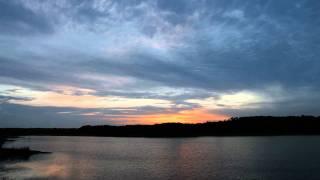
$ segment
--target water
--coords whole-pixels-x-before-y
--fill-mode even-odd
[[[0,177],[5,177],[15,179],[118,179],[209,179],[295,179],[320,179],[320,136],[294,136],[272,137],[214,137],[192,138],[123,138],[101,137],[43,137],[33,136],[31,137],[23,137],[12,143],[8,143],[6,146],[14,147],[29,146],[33,149],[43,151],[49,151],[54,153],[31,156],[30,161],[6,163],[4,171],[0,172]]]

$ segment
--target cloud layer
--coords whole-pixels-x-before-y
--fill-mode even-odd
[[[176,1],[162,0],[134,0],[130,1],[96,0],[91,1],[79,0],[14,0],[10,1],[0,0],[0,88],[0,126],[18,126],[26,122],[24,126],[44,126],[37,119],[53,122],[49,126],[78,126],[91,123],[112,124],[170,122],[176,121],[189,122],[196,122],[226,118],[231,116],[309,114],[318,115],[320,105],[316,103],[320,98],[318,94],[320,86],[320,46],[320,23],[319,14],[320,3],[316,0],[251,1],[231,0],[226,1],[210,0],[181,0]],[[8,114],[35,114],[29,117],[22,115],[8,116]]]

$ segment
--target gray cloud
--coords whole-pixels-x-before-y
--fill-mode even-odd
[[[19,99],[15,97],[6,97],[0,96],[0,123],[1,127],[26,127],[24,128],[33,127],[48,127],[52,128],[61,127],[79,127],[84,125],[105,124],[112,124],[116,125],[123,124],[135,124],[137,121],[131,121],[130,118],[132,116],[147,115],[151,115],[157,113],[165,114],[168,113],[175,113],[179,111],[188,109],[190,108],[170,108],[170,109],[148,106],[133,108],[110,109],[96,108],[87,109],[75,108],[44,107],[36,107],[23,105],[11,104],[6,101],[1,103],[2,99],[8,100],[9,99]],[[22,100],[28,100],[27,98]]]
[[[4,103],[2,104],[0,104],[0,121],[1,127],[26,127],[24,128],[33,127],[78,127],[82,125],[89,124],[103,124],[103,121],[98,119],[91,119],[87,117],[81,116],[70,116],[66,114],[58,114],[57,112],[67,111],[65,108],[61,109],[57,108],[39,107],[35,107]]]
[[[22,97],[8,96],[0,95],[0,105],[4,103],[9,103],[10,100],[15,100],[24,101],[28,101],[32,100],[32,99],[24,97]]]
[[[23,6],[20,2],[14,0],[10,1],[2,0],[0,2],[0,18],[1,30],[0,28],[1,33],[17,35],[22,35],[38,33],[51,33],[53,30],[53,28],[49,21],[40,14],[37,14],[29,9]]]
[[[166,62],[155,54],[150,53],[148,49],[131,53],[125,60],[109,61],[108,59],[118,57],[70,57],[78,59],[75,63],[64,64],[68,57],[62,56],[62,64],[58,61],[50,67],[57,66],[59,73],[53,72],[47,75],[37,76],[32,74],[38,71],[31,68],[24,70],[33,72],[29,76],[53,79],[66,79],[59,76],[65,75],[69,77],[70,82],[77,80],[71,75],[66,73],[66,71],[76,74],[83,68],[91,67],[92,71],[109,74],[116,74],[154,81],[171,86],[176,85],[180,86],[199,87],[214,89],[240,89],[274,83],[280,83],[286,86],[312,86],[319,83],[319,64],[317,60],[319,44],[317,18],[312,18],[317,13],[314,9],[314,4],[309,1],[303,3],[295,2],[277,3],[273,2],[265,3],[241,3],[236,0],[231,3],[215,3],[207,8],[206,4],[197,3],[197,7],[204,12],[199,18],[199,22],[190,24],[195,30],[196,34],[189,34],[190,38],[185,41],[188,47],[178,48],[174,53],[179,61]],[[155,6],[162,10],[171,11],[180,16],[188,17],[194,12],[187,7],[192,7],[192,2],[180,6],[178,2],[169,2],[161,1]],[[79,14],[96,19],[109,17],[102,14],[97,16],[101,10],[93,4],[77,2],[79,12],[74,16],[78,18]],[[235,11],[243,12],[245,18],[244,22],[236,18],[225,17],[226,12],[231,13]],[[121,8],[130,7],[137,4],[113,3],[107,6]],[[282,14],[278,6],[282,7],[286,5],[291,7]],[[89,8],[91,13],[83,13],[81,8]],[[211,8],[217,8],[217,12],[213,12],[207,17]],[[21,74],[20,78],[27,78],[26,74]],[[52,77],[52,74],[60,74],[56,77]],[[167,22],[171,17],[164,17]],[[303,73],[301,69],[309,69]],[[15,65],[11,66],[15,68],[19,66]],[[68,52],[58,52],[63,54]],[[142,14],[137,16],[141,18]]]

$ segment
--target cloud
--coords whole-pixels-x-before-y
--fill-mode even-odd
[[[228,18],[235,19],[241,21],[245,20],[245,16],[243,11],[241,10],[236,9],[234,10],[225,12],[223,16],[227,17]]]
[[[127,98],[112,96],[96,96],[91,94],[95,91],[94,90],[86,89],[75,89],[71,87],[59,87],[55,90],[49,91],[38,91],[22,88],[12,94],[16,95],[18,97],[24,97],[22,98],[12,98],[7,101],[14,104],[29,105],[29,106],[60,107],[86,108],[126,108],[144,106],[164,107],[168,108],[172,106],[171,102],[167,100],[155,99],[149,99],[145,98],[141,99]],[[28,101],[25,100],[28,99]]]
[[[190,111],[203,106],[200,101],[213,102],[216,110],[228,115],[261,114],[278,114],[282,112],[292,112],[292,108],[299,112],[318,113],[316,105],[310,101],[317,93],[320,87],[320,62],[318,61],[320,45],[319,28],[319,15],[320,2],[312,0],[304,1],[295,0],[273,1],[252,1],[244,2],[240,0],[221,1],[215,0],[162,1],[141,0],[137,1],[69,0],[50,1],[46,0],[15,0],[11,1],[0,1],[0,44],[0,85],[11,85],[31,90],[27,93],[38,92],[31,96],[33,100],[14,99],[18,93],[4,94],[0,88],[1,97],[7,96],[5,102],[35,106],[57,106],[55,99],[62,99],[60,107],[86,107],[89,103],[74,103],[84,97],[100,107],[114,108],[118,101],[112,101],[111,105],[105,105],[104,97],[116,97],[124,103],[129,99],[131,104],[139,104],[143,107],[162,101],[173,109],[185,108]],[[72,94],[65,94],[56,87],[73,87]],[[99,110],[82,113],[99,115]],[[167,108],[158,107],[159,111],[168,112]],[[280,87],[281,91],[271,91],[275,86]],[[238,101],[240,96],[248,102]],[[287,97],[278,96],[279,92]],[[85,93],[84,89],[93,90]],[[162,112],[151,111],[158,114]],[[294,108],[292,104],[298,104]]]
[[[85,118],[81,116],[71,116],[63,114],[58,114],[57,112],[65,110],[65,108],[61,109],[57,108],[39,107],[36,107],[5,103],[0,104],[0,123],[2,128],[9,127],[22,127],[26,128],[35,127],[53,127],[51,128],[60,127],[79,127],[86,124],[103,124],[107,122],[100,119],[90,118]]]
[[[1,0],[0,3],[0,19],[1,27],[0,32],[2,33],[14,35],[22,35],[38,33],[45,33],[45,34],[53,32],[53,28],[50,22],[40,14],[38,14],[27,8],[23,5],[17,1],[14,0],[10,1],[5,1]]]
[[[6,96],[0,95],[0,104],[7,103],[11,101],[22,101],[20,102],[24,101],[28,101],[32,100],[31,98],[19,97],[10,96]]]
[[[215,97],[211,97],[203,99],[192,99],[186,100],[187,102],[192,103],[198,104],[205,108],[214,110],[223,108],[224,109],[242,109],[255,108],[259,108],[259,104],[263,102],[268,102],[267,97],[265,97],[261,94],[260,94],[253,92],[241,91],[243,92],[239,92],[228,94],[220,94],[219,96]]]
[[[26,62],[8,60],[13,64],[6,64],[7,73],[3,75],[18,79],[26,78],[37,80],[37,76],[45,81],[67,81],[58,83],[79,84],[80,79],[76,75],[85,72],[94,73],[98,72],[103,75],[115,74],[152,81],[170,86],[193,87],[199,87],[209,89],[241,89],[270,84],[278,82],[286,86],[305,86],[318,84],[317,69],[319,65],[317,60],[316,43],[311,41],[317,39],[317,29],[310,29],[315,26],[313,20],[305,21],[301,24],[302,19],[297,18],[291,13],[286,13],[284,18],[278,16],[277,4],[265,3],[245,3],[241,5],[237,0],[230,4],[224,3],[184,2],[182,7],[178,2],[171,3],[166,1],[155,3],[148,1],[139,1],[135,3],[92,1],[94,2],[76,1],[63,1],[57,4],[47,1],[35,3],[36,1],[27,7],[36,12],[50,9],[47,14],[59,12],[62,21],[56,33],[49,37],[41,39],[35,38],[29,40],[36,41],[30,51],[19,51],[9,55],[17,59],[24,58]],[[312,6],[306,3],[298,9],[293,6],[291,10],[305,16],[300,11],[306,11],[307,16],[312,14],[308,11],[304,10]],[[170,23],[171,13],[186,19],[174,24]],[[80,13],[93,19],[79,22],[75,19],[66,16],[79,17]],[[156,30],[151,37],[144,29],[151,24]],[[298,69],[307,64],[309,69],[307,73],[297,73]],[[67,11],[66,9],[75,6],[74,10]],[[260,14],[252,13],[262,9]],[[22,70],[16,69],[20,67],[27,67]],[[197,6],[196,10],[191,10],[193,6]],[[97,27],[92,28],[93,21]],[[8,72],[21,72],[21,74],[11,73]],[[87,8],[89,12],[80,9]],[[92,31],[100,28],[102,31]],[[19,42],[24,49],[25,45]],[[8,58],[6,53],[3,59]],[[127,17],[126,13],[133,15]],[[289,5],[295,4],[286,2]]]

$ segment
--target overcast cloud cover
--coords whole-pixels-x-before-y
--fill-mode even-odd
[[[304,114],[319,115],[320,109],[320,10],[320,1],[314,0],[151,0],[0,0],[0,127],[78,127],[85,124],[124,124],[165,122],[162,116],[167,115],[168,121],[195,122],[223,119],[233,116],[274,115],[299,115]]]

